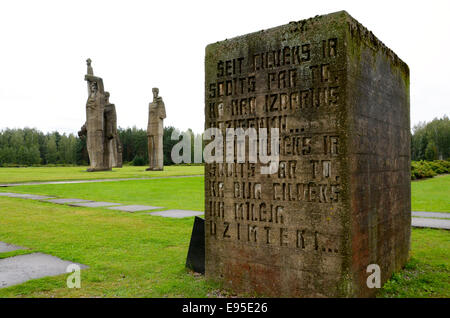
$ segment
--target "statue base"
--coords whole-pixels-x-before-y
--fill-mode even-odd
[[[150,167],[145,170],[146,171],[163,171],[163,168],[152,168]]]
[[[90,172],[108,171],[112,171],[112,168],[89,168],[85,171]]]

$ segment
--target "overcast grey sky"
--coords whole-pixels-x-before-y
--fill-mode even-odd
[[[159,87],[167,109],[166,126],[171,125],[183,129],[191,128],[196,132],[203,131],[204,83],[204,48],[209,43],[323,14],[345,10],[370,30],[409,65],[411,74],[411,124],[450,114],[450,64],[448,60],[450,51],[450,0],[410,1],[320,1],[288,0],[164,1],[59,1],[0,1],[1,58],[0,63],[0,129],[8,127],[34,127],[44,131],[77,132],[85,120],[85,108],[87,92],[84,76],[86,72],[86,60],[89,56],[93,61],[94,74],[103,78],[105,87],[111,94],[110,101],[116,104],[119,126],[145,128],[147,124],[148,104],[152,98],[152,87]]]

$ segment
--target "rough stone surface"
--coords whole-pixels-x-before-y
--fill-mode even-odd
[[[373,296],[376,290],[367,288],[367,266],[374,263],[380,266],[382,283],[405,264],[408,257],[411,225],[410,184],[409,70],[407,65],[365,28],[345,12],[337,12],[242,36],[208,45],[206,49],[205,128],[220,128],[224,137],[226,128],[279,128],[280,158],[278,170],[270,175],[261,175],[261,162],[227,163],[208,163],[205,168],[206,278],[216,280],[236,291],[275,297],[346,297]]]
[[[149,166],[146,170],[150,171],[159,170],[163,170],[163,121],[166,117],[166,112],[164,103],[161,97],[158,96],[159,92],[159,88],[152,88],[153,96],[153,101],[149,105],[149,114],[147,131],[148,139],[148,146]]]
[[[412,214],[413,217],[417,217],[434,218],[450,218],[450,213],[429,212],[414,211],[413,210]]]
[[[141,205],[129,205],[125,206],[120,206],[107,208],[113,210],[118,210],[128,212],[135,212],[151,210],[157,209],[161,209],[164,207],[160,207]]]
[[[88,84],[88,99],[86,105],[86,122],[78,133],[80,137],[86,137],[86,142],[90,163],[89,172],[110,170],[113,166],[118,167],[122,167],[122,147],[117,132],[117,118],[115,105],[109,102],[109,92],[105,92],[102,78],[94,76],[90,58],[87,61],[88,69],[85,78]]]
[[[413,227],[426,228],[430,228],[445,229],[450,230],[450,220],[446,219],[428,218],[412,218],[412,225]]]
[[[53,256],[40,253],[35,253],[31,254],[23,255],[2,259],[0,259],[0,288],[8,287],[14,285],[20,284],[32,279],[42,278],[48,276],[54,276],[66,273],[67,267],[71,264],[79,265],[81,269],[87,268],[87,266],[62,260]]]
[[[204,212],[197,211],[183,210],[165,210],[167,211],[162,211],[149,213],[147,214],[165,217],[176,218],[182,218],[186,217],[199,216],[204,214]]]
[[[122,205],[118,203],[104,202],[98,202],[92,201],[94,202],[77,203],[73,203],[69,204],[70,206],[85,207],[106,207],[111,206]]]
[[[26,248],[10,244],[4,242],[0,242],[0,253],[8,252],[18,250],[22,250]]]

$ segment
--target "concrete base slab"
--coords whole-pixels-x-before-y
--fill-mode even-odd
[[[429,218],[414,218],[413,216],[412,221],[412,227],[431,228],[445,229],[450,230],[450,220],[437,219]]]
[[[47,196],[37,195],[29,194],[11,193],[1,193],[0,196],[3,196],[17,198],[30,199],[34,200],[51,199],[55,197]]]
[[[118,210],[128,212],[136,212],[150,210],[158,209],[162,209],[163,207],[148,206],[142,205],[129,205],[125,206],[109,207],[108,209],[114,210]]]
[[[8,287],[14,285],[20,284],[32,279],[42,278],[43,277],[60,275],[66,273],[67,267],[72,264],[78,265],[81,269],[88,268],[86,265],[84,265],[62,260],[56,257],[50,255],[39,253],[32,253],[34,254],[22,255],[4,259],[0,259],[0,288]]]
[[[55,197],[51,196],[34,195],[27,195],[23,197],[24,199],[39,200],[53,199]]]
[[[118,203],[104,202],[99,202],[91,201],[93,202],[77,203],[73,203],[69,204],[70,206],[85,207],[104,207],[122,205]]]
[[[46,200],[46,202],[49,202],[59,204],[74,203],[91,202],[92,202],[91,200],[75,199],[53,199],[49,200]]]
[[[199,216],[204,214],[205,213],[200,211],[180,210],[169,210],[165,211],[162,211],[149,213],[147,214],[165,217],[178,218],[190,217],[195,216]]]
[[[0,242],[0,253],[8,252],[17,250],[21,250],[26,249],[26,248],[19,246],[14,245],[3,242]]]
[[[426,212],[412,211],[412,216],[432,218],[449,218],[450,220],[450,213],[431,212]]]

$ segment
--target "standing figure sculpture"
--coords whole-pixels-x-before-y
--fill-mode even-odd
[[[163,121],[166,117],[165,105],[161,97],[158,96],[159,92],[159,88],[152,88],[153,96],[153,101],[149,105],[149,115],[147,131],[148,141],[149,168],[145,169],[148,171],[163,170]]]
[[[117,128],[117,117],[115,105],[110,103],[109,99],[110,95],[109,92],[105,92],[105,114],[104,112],[105,120],[105,130],[106,134],[108,151],[110,155],[109,164],[111,167],[120,168],[122,167],[122,147],[118,133]]]
[[[80,137],[85,136],[90,163],[89,172],[111,170],[113,165],[122,165],[121,161],[121,147],[117,132],[117,118],[114,104],[109,104],[109,93],[104,91],[103,80],[99,77],[94,76],[90,58],[87,61],[87,73],[84,78],[88,83],[88,99],[86,105],[86,122],[78,133]]]

